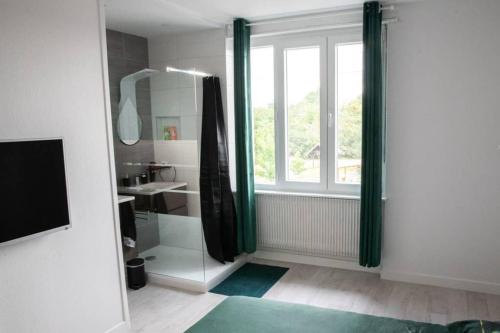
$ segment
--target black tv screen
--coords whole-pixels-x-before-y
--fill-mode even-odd
[[[0,244],[4,245],[13,241],[31,237],[53,231],[70,227],[70,220],[63,148],[63,139],[41,139],[43,140],[19,141],[6,141],[0,142]]]

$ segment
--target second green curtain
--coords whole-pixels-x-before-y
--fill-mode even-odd
[[[382,222],[382,177],[383,163],[382,159],[383,139],[383,97],[382,42],[381,38],[382,28],[382,16],[380,10],[380,4],[376,1],[364,3],[363,14],[363,87],[362,110],[362,154],[361,187],[360,236],[359,262],[361,266],[370,267],[380,266],[381,254]]]
[[[255,252],[256,248],[256,219],[254,186],[253,153],[252,125],[250,81],[250,29],[246,20],[240,18],[234,20],[234,79],[235,117],[236,155],[236,170],[237,182],[236,205],[238,225],[238,231],[237,236],[239,253],[245,252],[250,253]]]

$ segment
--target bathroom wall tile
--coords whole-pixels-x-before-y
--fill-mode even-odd
[[[112,104],[113,102],[117,104],[119,103],[120,96],[120,92],[119,88],[115,85],[116,86],[110,86],[110,99]]]
[[[126,59],[126,68],[127,74],[131,74],[144,69],[148,68],[148,63],[144,61],[138,61],[134,60]],[[140,82],[139,80],[138,84]]]
[[[190,166],[197,167],[198,165],[198,144],[196,140],[186,140],[164,141],[158,140],[154,142],[155,156],[158,161],[162,161],[170,163]]]
[[[153,161],[154,159],[154,151],[153,142],[151,139],[145,138],[144,139],[140,141],[135,145],[133,146],[137,149],[134,149],[134,154],[136,157],[136,161],[147,162]]]
[[[158,37],[149,40],[150,54],[150,63],[156,66],[178,61],[176,66],[180,68],[195,68],[198,70],[210,72],[220,77],[225,83],[226,69],[226,49],[231,48],[232,42],[226,42],[224,29],[215,29],[211,30]],[[219,63],[214,66],[215,62]]]
[[[119,87],[121,79],[129,73],[126,68],[126,60],[122,58],[108,58],[108,72],[110,87],[117,88],[119,89]]]
[[[150,64],[160,64],[177,59],[176,44],[175,37],[171,36],[163,37],[153,38],[149,40],[149,60]]]
[[[136,221],[137,237],[136,246],[139,252],[143,252],[144,251],[152,248],[160,244],[160,237],[158,220],[156,218],[152,218],[147,222],[143,222],[142,220]]]
[[[148,51],[148,43],[147,39],[142,37],[129,34],[123,34],[124,53],[124,57],[129,60],[133,60],[139,62],[149,62]]]
[[[196,93],[192,86],[188,88],[177,89],[177,97],[179,101],[179,114],[182,116],[187,116],[196,115],[197,111],[196,104]]]
[[[145,167],[132,167],[123,165],[124,162],[148,162],[154,160],[154,149],[152,139],[150,83],[147,79],[138,82],[136,94],[138,105],[138,111],[143,121],[143,128],[142,139],[136,144],[132,146],[124,145],[119,139],[117,135],[116,126],[119,112],[120,86],[120,82],[123,77],[137,71],[148,67],[149,58],[148,53],[148,43],[147,39],[141,37],[125,34],[117,31],[107,30],[108,66],[109,70],[111,109],[112,113],[115,154],[115,160],[117,180],[120,184],[120,179],[127,175],[133,176],[144,171]]]
[[[182,116],[181,119],[181,127],[179,132],[180,136],[180,139],[185,140],[195,140],[199,137],[197,135],[197,131],[198,125],[197,127],[198,116],[194,115],[190,116]]]
[[[148,91],[143,91],[137,90],[136,93],[136,99],[137,111],[140,116],[147,115],[151,116],[151,101],[150,92]]]
[[[124,55],[123,40],[123,34],[117,31],[111,30],[106,30],[107,48],[108,58],[113,58],[122,59]]]
[[[188,212],[189,216],[196,217],[201,217],[201,209],[199,197],[194,197],[192,198],[188,198],[187,204]]]
[[[179,116],[179,101],[177,97],[177,89],[169,89],[171,90],[155,91],[151,91],[151,100],[152,114],[156,116]]]
[[[192,191],[199,191],[199,168],[176,168],[176,181],[182,182],[186,182],[188,184],[186,188],[187,190]]]
[[[112,115],[113,117],[117,118],[119,113],[119,100],[118,96],[115,96],[111,95],[110,98],[111,107]]]
[[[197,77],[193,76],[189,74],[181,73],[179,73],[178,76],[177,84],[177,88],[185,88],[194,89],[196,82]],[[183,69],[192,70],[199,70],[196,66],[195,64],[187,66],[184,65],[183,60],[179,60],[176,64],[176,67]]]
[[[226,67],[225,62],[225,57],[217,56],[207,56],[205,57],[186,57],[179,60],[179,65],[183,68],[195,69],[198,71],[208,72],[208,73],[219,76],[225,76]]]
[[[142,133],[141,140],[145,140],[150,141],[152,142],[153,138],[152,121],[152,118],[150,114],[146,115],[141,115],[142,125]],[[149,162],[150,161],[154,160],[154,158],[149,152],[143,157],[148,157]],[[149,147],[149,143],[148,141],[148,145]]]
[[[166,73],[168,72],[160,72],[160,73],[151,77],[150,82],[151,87],[151,91],[160,91],[179,88],[178,87],[178,81],[179,73],[172,72]]]
[[[201,137],[202,131],[202,115],[200,115],[197,123],[198,127],[198,136],[200,144],[201,146],[201,139],[202,135]],[[199,147],[201,147],[200,145]]]
[[[136,82],[136,89],[137,91],[141,91],[149,94],[150,92],[150,78],[144,78],[146,79],[142,79]],[[147,65],[144,67],[148,67]]]
[[[197,109],[200,114],[202,114],[203,110],[203,93],[202,84],[199,88],[197,85],[196,91],[197,89],[196,97],[196,101]],[[201,93],[198,93],[199,92]]]

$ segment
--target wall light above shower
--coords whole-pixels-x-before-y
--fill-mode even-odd
[[[166,72],[176,72],[183,73],[191,75],[204,77],[213,76],[212,74],[207,73],[199,71],[193,70],[188,70],[178,69],[173,67],[167,66],[166,68]]]

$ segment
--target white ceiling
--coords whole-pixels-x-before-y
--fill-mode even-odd
[[[152,37],[164,34],[222,27],[236,17],[243,17],[249,19],[275,17],[308,12],[314,12],[329,9],[363,4],[364,0],[105,0],[106,12],[106,24],[108,28],[145,37]]]

